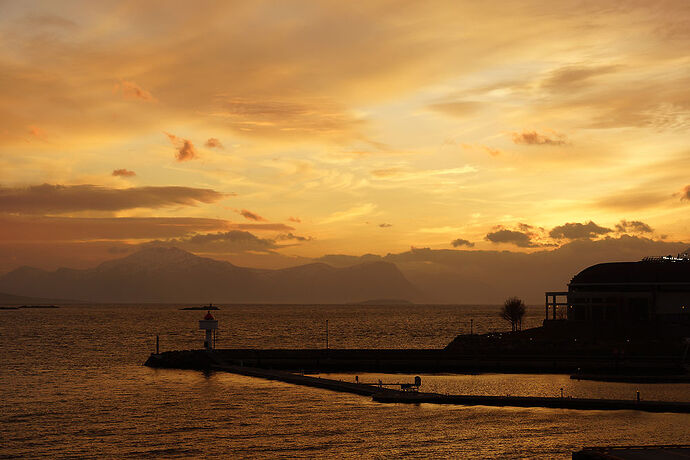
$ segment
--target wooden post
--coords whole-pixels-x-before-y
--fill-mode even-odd
[[[159,351],[159,335],[156,335],[156,354],[160,354]]]
[[[329,322],[330,321],[326,320],[326,348],[328,351],[329,347]]]

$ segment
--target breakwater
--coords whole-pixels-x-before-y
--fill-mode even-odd
[[[272,370],[240,366],[216,365],[212,367],[212,370],[228,372],[242,375],[279,381],[305,386],[326,389],[334,391],[356,394],[366,396],[373,396],[378,394],[401,393],[398,391],[392,390],[368,384],[347,382],[342,381],[292,373],[278,370]]]
[[[192,369],[229,372],[241,375],[373,397],[374,401],[385,403],[419,404],[423,403],[442,404],[523,407],[537,407],[586,410],[634,410],[652,412],[690,413],[690,403],[682,402],[554,397],[497,396],[487,395],[452,395],[395,390],[375,385],[322,378],[269,367],[276,363],[288,368],[307,370],[337,368],[342,371],[344,367],[367,371],[363,367],[375,366],[379,372],[383,368],[408,369],[429,352],[433,356],[434,350],[415,350],[412,356],[404,354],[410,350],[339,350],[334,356],[321,350],[250,350],[218,350],[211,352],[200,350],[190,350],[152,354],[145,364],[150,367]],[[355,356],[370,358],[362,361],[355,360]],[[311,364],[316,367],[300,367],[301,364]],[[417,366],[413,372],[421,372]]]
[[[412,393],[396,392],[397,394],[386,393],[373,395],[373,400],[383,403],[406,403],[418,404],[422,403],[468,405],[524,407],[536,407],[587,410],[634,410],[650,412],[661,412],[690,413],[690,403],[684,402],[649,401],[605,399],[597,399],[558,397],[493,396],[479,395],[446,395],[431,393]]]
[[[566,355],[476,354],[467,354],[441,349],[218,349],[209,354],[201,350],[173,351],[161,353],[147,363],[152,367],[207,369],[215,363],[209,357],[213,356],[220,362],[233,365],[294,371],[347,372],[432,373],[448,372],[453,373],[480,373],[485,372],[508,373],[545,373],[574,374],[585,370],[590,374],[661,375],[676,375],[684,370],[678,360],[666,357],[640,357],[623,360],[605,357]]]

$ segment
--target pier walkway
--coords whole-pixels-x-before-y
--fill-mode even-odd
[[[375,385],[322,378],[283,370],[254,366],[235,360],[226,361],[227,357],[220,353],[196,350],[151,354],[145,365],[157,368],[167,368],[207,370],[213,370],[300,385],[372,397],[374,401],[385,403],[395,403],[418,404],[425,403],[440,404],[554,408],[563,409],[594,410],[631,410],[655,412],[690,413],[690,402],[649,401],[555,397],[468,395],[449,395],[395,390]]]
[[[211,367],[212,370],[228,372],[236,374],[285,382],[299,385],[326,389],[334,391],[356,394],[366,396],[373,396],[379,394],[405,393],[399,391],[383,388],[373,385],[358,383],[354,383],[299,374],[278,370],[240,366],[219,364]]]
[[[376,394],[372,396],[374,401],[385,403],[409,403],[418,404],[422,403],[468,405],[553,408],[564,409],[591,410],[632,410],[652,412],[690,413],[690,403],[684,402],[649,401],[602,399],[543,397],[507,396],[465,395],[447,395],[432,393],[410,393],[394,392],[398,394]]]
[[[242,375],[331,390],[367,396],[371,396],[374,401],[382,403],[396,403],[419,404],[424,403],[439,404],[523,407],[536,407],[587,410],[632,410],[653,412],[690,413],[690,403],[682,402],[648,401],[575,398],[473,395],[449,395],[395,390],[362,383],[355,383],[298,374],[277,370],[230,365],[213,365],[211,369]]]

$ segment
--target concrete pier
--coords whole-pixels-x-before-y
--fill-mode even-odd
[[[690,445],[668,445],[664,446],[609,446],[587,447],[577,452],[572,453],[572,460],[675,460],[685,458],[690,458]]]
[[[451,351],[438,349],[215,349],[212,354],[225,363],[252,367],[278,369],[291,371],[312,370],[323,372],[437,373],[443,372],[464,373],[494,372],[501,373],[549,373],[572,374],[585,369],[588,374],[604,375],[612,373],[630,375],[677,375],[685,370],[677,359],[650,356],[616,361],[605,357],[562,355],[533,355],[519,354],[497,355]],[[208,358],[202,350],[161,352],[158,362],[150,364],[156,367],[181,367],[202,369],[209,366]]]
[[[467,405],[523,407],[539,407],[565,409],[590,410],[632,410],[652,412],[690,413],[690,403],[682,402],[648,401],[599,399],[543,397],[505,396],[464,395],[446,395],[431,393],[410,393],[394,392],[397,394],[375,394],[372,400],[384,403],[408,403],[417,404],[421,403]]]
[[[402,393],[402,392],[379,387],[374,385],[356,383],[297,374],[278,370],[272,370],[248,367],[224,365],[217,365],[212,367],[213,370],[235,373],[236,374],[285,382],[299,385],[326,389],[334,391],[356,394],[366,396],[373,396],[377,394]]]

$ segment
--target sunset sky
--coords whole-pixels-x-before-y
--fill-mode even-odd
[[[320,1],[175,2],[161,1],[0,1],[0,272],[22,265],[87,267],[152,244],[175,245],[196,253],[251,266],[278,267],[329,254],[399,253],[414,248],[529,251],[551,250],[573,240],[635,237],[672,242],[690,242],[690,3],[686,1],[368,1],[364,2]]]

